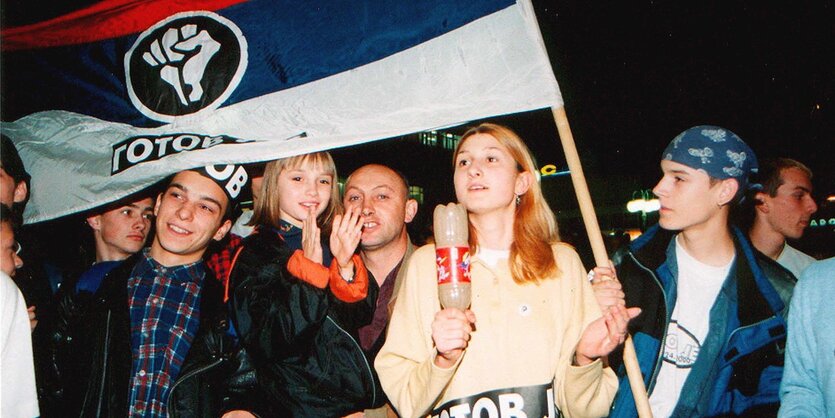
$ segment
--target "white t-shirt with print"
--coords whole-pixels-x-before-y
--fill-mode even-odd
[[[673,411],[678,401],[682,388],[699,353],[702,343],[707,335],[709,327],[709,314],[733,263],[733,258],[726,266],[714,267],[700,262],[687,253],[676,238],[676,258],[678,270],[677,285],[677,298],[668,329],[664,347],[662,364],[649,400],[654,417],[668,417]]]

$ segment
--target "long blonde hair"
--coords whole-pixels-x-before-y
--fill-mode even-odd
[[[338,180],[335,164],[329,152],[317,152],[302,155],[289,157],[269,162],[266,166],[260,192],[260,198],[256,200],[253,209],[253,215],[248,225],[252,226],[265,225],[279,227],[281,218],[279,196],[279,176],[284,169],[295,169],[307,164],[311,164],[315,167],[320,167],[333,176],[331,191],[331,196],[324,212],[317,217],[317,225],[325,232],[329,230],[334,216],[342,211],[342,205],[339,197]]]
[[[558,226],[554,215],[543,195],[540,185],[536,178],[537,169],[529,150],[520,137],[507,127],[489,123],[485,123],[470,129],[462,136],[453,155],[453,165],[463,143],[475,134],[486,134],[491,136],[507,149],[516,162],[518,173],[528,172],[534,179],[526,192],[522,195],[516,209],[513,230],[513,240],[510,250],[510,269],[515,283],[538,283],[541,279],[555,276],[558,270],[551,246],[559,240]],[[479,245],[475,229],[470,223],[470,246],[475,249]]]

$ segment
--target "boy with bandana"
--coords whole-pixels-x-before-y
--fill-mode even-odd
[[[661,203],[659,223],[614,256],[615,275],[609,268],[596,268],[592,277],[598,300],[604,309],[618,299],[609,296],[625,292],[625,305],[640,307],[643,313],[629,325],[654,417],[680,417],[734,415],[774,415],[779,407],[778,389],[782,373],[786,334],[785,310],[793,284],[792,277],[763,257],[758,257],[744,233],[728,224],[729,212],[749,187],[748,178],[758,168],[755,153],[733,132],[717,126],[697,126],[680,133],[663,152],[661,163],[662,177],[653,190]],[[621,362],[622,354],[615,351],[609,359],[621,380],[618,394],[613,405],[611,417],[637,416],[632,394]]]

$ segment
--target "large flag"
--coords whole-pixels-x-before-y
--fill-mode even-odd
[[[50,20],[2,30],[2,131],[15,142],[33,179],[25,215],[27,222],[38,222],[97,207],[133,193],[176,171],[201,165],[261,161],[388,138],[491,116],[562,105],[562,100],[529,0],[420,0],[416,1],[344,0],[311,3],[288,0],[220,0],[198,1],[106,0]]]

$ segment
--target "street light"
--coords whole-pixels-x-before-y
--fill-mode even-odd
[[[643,232],[646,228],[646,223],[647,213],[658,211],[660,208],[660,203],[658,199],[654,197],[653,193],[648,189],[644,189],[642,190],[634,191],[632,194],[632,200],[629,201],[626,206],[627,211],[631,213],[636,213],[640,212],[641,216],[641,229]]]

